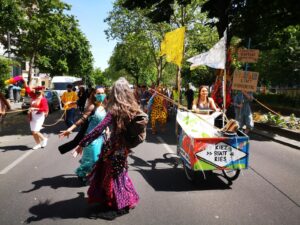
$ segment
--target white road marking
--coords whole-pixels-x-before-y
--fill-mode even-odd
[[[162,145],[163,143],[164,148],[170,153],[172,154],[176,154],[171,148],[170,146],[166,144],[164,140],[159,136],[156,136],[156,137],[159,141]]]
[[[27,157],[32,153],[34,152],[34,150],[30,150],[28,151],[18,158],[5,168],[4,169],[0,171],[0,174],[5,174],[10,170],[13,168]]]

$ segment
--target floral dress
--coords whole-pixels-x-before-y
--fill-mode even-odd
[[[81,165],[77,168],[75,172],[78,177],[84,178],[91,172],[94,165],[97,160],[99,155],[100,155],[103,142],[103,135],[101,135],[96,139],[89,145],[83,149],[83,154],[81,159],[80,162]],[[90,133],[106,116],[106,113],[103,107],[98,107],[95,111],[95,113],[89,117],[89,124],[87,129],[86,134]]]
[[[126,146],[124,138],[124,133],[117,134],[115,130],[115,119],[109,112],[101,123],[78,144],[81,146],[86,146],[99,136],[106,127],[110,126],[112,133],[104,145],[101,154],[90,175],[90,186],[88,190],[88,199],[89,203],[99,203],[113,209],[134,208],[138,202],[139,197],[128,174],[128,168],[127,159],[129,150]]]

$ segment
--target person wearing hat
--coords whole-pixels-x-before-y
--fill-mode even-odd
[[[31,97],[31,105],[28,111],[29,118],[31,131],[36,144],[32,149],[35,150],[37,149],[46,147],[48,139],[43,135],[40,131],[44,122],[45,118],[48,114],[49,109],[48,108],[48,103],[46,98],[44,97],[43,92],[44,87],[40,86],[33,88],[33,90],[27,85],[25,81],[24,80],[24,85],[26,93]]]
[[[73,88],[72,84],[68,84],[67,87],[67,91],[63,93],[62,97],[61,95],[61,100],[64,105],[64,109],[66,113],[65,118],[65,122],[68,127],[72,126],[74,124],[75,110],[77,107],[77,103],[78,97],[76,93],[71,89]]]

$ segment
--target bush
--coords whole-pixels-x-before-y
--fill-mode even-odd
[[[287,107],[292,108],[300,108],[300,97],[299,95],[295,97],[289,96],[282,94],[255,94],[255,98],[260,101],[265,103],[266,104],[270,105]]]
[[[10,59],[4,57],[0,57],[0,92],[4,92],[5,88],[5,80],[9,79],[11,76],[12,66],[14,65],[18,65],[19,63]]]

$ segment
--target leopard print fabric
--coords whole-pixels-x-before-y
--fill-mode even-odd
[[[167,112],[166,108],[164,104],[164,100],[163,98],[159,96],[155,96],[153,100],[151,115],[151,120],[152,132],[156,132],[156,122],[158,122],[160,123],[162,127],[164,127],[167,121]]]

